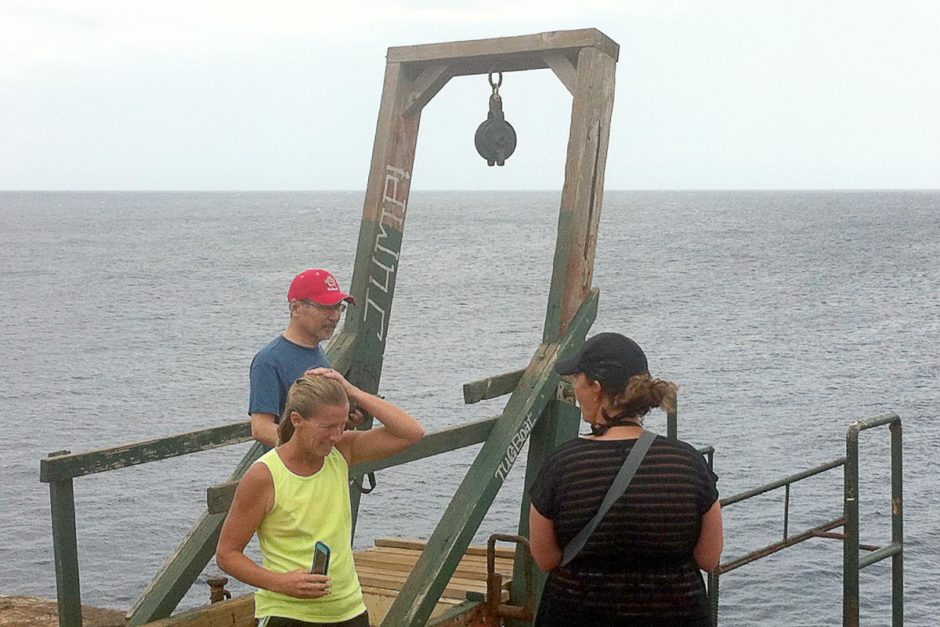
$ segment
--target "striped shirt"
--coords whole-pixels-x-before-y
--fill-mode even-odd
[[[684,442],[657,436],[623,496],[613,505],[576,558],[551,573],[544,589],[538,617],[538,625],[566,624],[576,618],[579,626],[647,624],[654,618],[668,619],[670,624],[708,624],[704,583],[692,553],[699,537],[702,517],[717,499],[716,477],[696,450]],[[531,502],[539,513],[553,521],[559,546],[563,548],[591,520],[636,440],[602,440],[577,438],[560,446],[545,463],[531,489]]]

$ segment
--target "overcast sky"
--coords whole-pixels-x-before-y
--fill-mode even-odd
[[[361,190],[366,186],[387,47],[591,27],[600,29],[622,46],[607,171],[607,189],[733,189],[940,188],[940,3],[936,0],[853,1],[675,0],[535,0],[468,3],[446,0],[253,1],[0,0],[0,190]],[[572,99],[552,73],[545,71],[506,74],[501,92],[507,117],[518,133],[519,148],[504,168],[488,168],[473,148],[473,132],[486,115],[489,90],[485,76],[454,79],[424,110],[413,179],[415,189],[560,189]]]

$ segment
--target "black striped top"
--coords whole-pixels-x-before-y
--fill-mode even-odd
[[[716,477],[694,447],[680,441],[657,436],[623,496],[611,508],[573,562],[552,572],[546,584],[539,612],[539,625],[564,624],[562,617],[573,611],[569,619],[577,616],[578,624],[619,624],[624,620],[641,617],[686,618],[696,622],[707,618],[704,584],[692,554],[700,533],[702,515],[717,501]],[[592,518],[636,440],[599,440],[578,438],[561,445],[544,464],[531,490],[531,502],[538,512],[553,521],[559,546],[563,548]],[[545,622],[549,611],[559,620]],[[596,612],[597,623],[589,622]]]

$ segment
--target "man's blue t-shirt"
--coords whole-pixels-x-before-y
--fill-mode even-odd
[[[260,413],[274,414],[278,423],[285,405],[288,391],[295,380],[303,375],[306,370],[318,367],[329,367],[329,363],[320,347],[310,348],[296,344],[280,335],[258,352],[253,359],[250,368],[250,383],[249,414]]]

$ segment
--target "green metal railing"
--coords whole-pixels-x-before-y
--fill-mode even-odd
[[[843,616],[844,625],[855,627],[859,624],[859,570],[889,557],[892,559],[892,627],[901,627],[903,623],[903,505],[902,482],[902,426],[900,418],[893,413],[854,422],[847,431],[847,462],[845,468],[844,509],[846,540],[844,545]],[[892,539],[891,544],[874,550],[864,557],[860,557],[859,531],[859,488],[858,440],[859,432],[885,425],[889,426],[891,438],[891,499]]]
[[[720,500],[723,508],[781,488],[785,489],[782,540],[721,564],[708,575],[708,595],[710,612],[714,625],[718,624],[719,581],[721,576],[742,566],[813,538],[829,538],[843,540],[843,626],[857,627],[859,623],[859,569],[887,558],[892,557],[892,619],[894,627],[903,626],[903,524],[901,420],[896,414],[888,414],[854,422],[849,428],[847,435],[847,455],[812,468]],[[884,547],[860,544],[858,498],[859,491],[858,436],[860,431],[889,424],[891,435],[892,543]],[[796,534],[789,533],[790,485],[840,467],[844,467],[844,498],[843,515]],[[844,527],[844,533],[832,532],[839,527]],[[867,555],[860,557],[859,550],[869,551]]]

